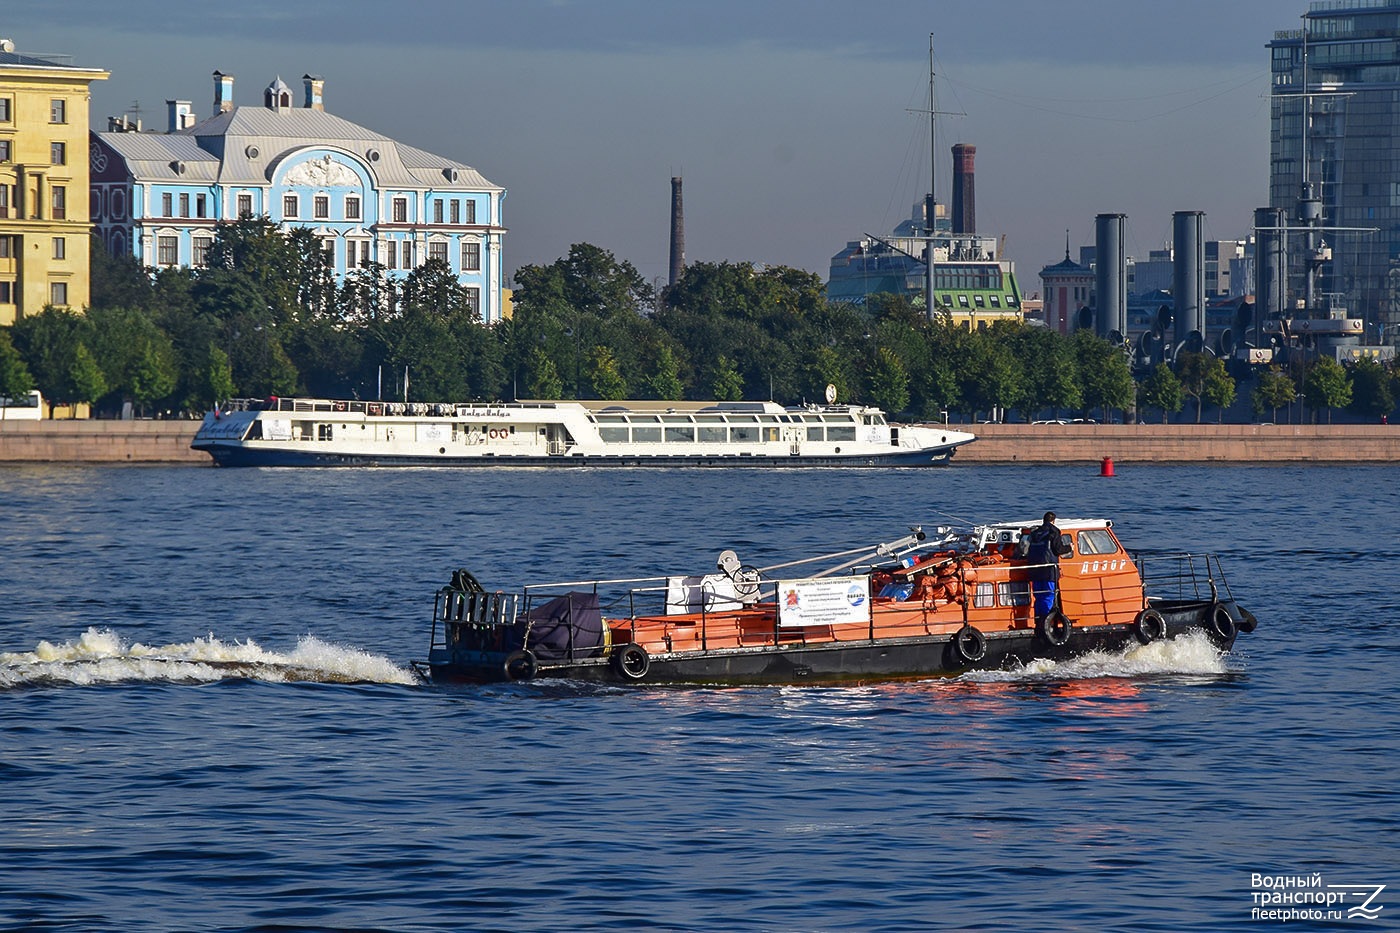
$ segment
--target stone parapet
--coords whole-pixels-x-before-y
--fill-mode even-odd
[[[991,424],[953,427],[974,432],[979,440],[956,451],[955,464],[1100,462],[1105,456],[1117,462],[1176,463],[1400,463],[1400,425],[1055,425]],[[151,421],[78,420],[72,421],[0,421],[0,463],[184,463],[209,466],[211,457],[188,447],[200,423],[192,421]]]

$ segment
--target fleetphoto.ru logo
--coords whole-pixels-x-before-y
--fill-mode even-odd
[[[1272,875],[1250,874],[1252,904],[1251,919],[1284,922],[1295,920],[1325,921],[1340,920],[1377,921],[1384,907],[1379,898],[1387,885],[1371,883],[1325,883],[1320,872],[1307,875]]]

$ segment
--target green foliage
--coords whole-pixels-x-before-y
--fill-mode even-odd
[[[527,397],[537,399],[557,399],[563,397],[563,385],[552,360],[539,348],[534,348],[529,362],[526,389]]]
[[[876,353],[869,379],[870,400],[885,411],[892,414],[902,412],[907,408],[910,398],[908,389],[909,383],[908,374],[898,356],[888,348],[879,348]]]
[[[711,397],[717,401],[736,401],[742,399],[742,379],[731,360],[721,355],[715,361],[711,376],[710,389]]]
[[[34,388],[34,380],[28,368],[15,346],[7,329],[0,329],[0,396],[14,400],[23,400]]]
[[[1139,392],[1141,405],[1148,408],[1157,408],[1162,412],[1162,424],[1168,423],[1169,415],[1182,409],[1182,386],[1176,375],[1166,363],[1160,363],[1152,371],[1141,387]]]
[[[1331,423],[1333,409],[1346,406],[1352,401],[1352,386],[1350,378],[1345,368],[1332,357],[1323,356],[1316,359],[1308,369],[1305,377],[1303,390],[1306,403],[1315,411],[1325,407],[1328,412],[1328,422]]]
[[[589,355],[589,378],[595,398],[606,400],[618,400],[628,398],[627,383],[619,371],[617,364],[610,349],[604,346],[595,346]]]
[[[1204,402],[1219,409],[1218,422],[1222,422],[1224,410],[1234,403],[1237,392],[1236,382],[1230,376],[1223,360],[1212,358],[1212,362],[1204,376],[1201,397]]]
[[[656,368],[648,382],[650,392],[654,398],[664,400],[681,400],[684,396],[684,387],[679,377],[678,363],[671,347],[663,345],[657,353]]]
[[[1274,366],[1259,372],[1252,398],[1252,405],[1255,416],[1261,418],[1265,410],[1271,411],[1270,421],[1277,421],[1277,408],[1289,406],[1294,399],[1297,391],[1292,378],[1279,367]]]
[[[1392,386],[1394,381],[1391,373],[1376,360],[1364,359],[1351,364],[1350,369],[1353,397],[1347,409],[1372,419],[1388,414],[1395,409],[1396,399]]]
[[[1137,390],[1127,358],[1121,348],[1087,330],[1077,330],[1071,339],[1078,370],[1083,403],[1086,408],[1100,411],[1105,422],[1112,410],[1127,410],[1133,407]]]
[[[91,352],[84,343],[80,342],[76,345],[70,366],[69,375],[71,390],[70,397],[62,400],[74,403],[91,403],[107,393],[108,385],[101,368]]]

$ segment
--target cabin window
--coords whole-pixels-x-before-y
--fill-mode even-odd
[[[1078,535],[1078,546],[1080,554],[1089,555],[1100,555],[1117,553],[1119,549],[1116,542],[1108,531],[1103,529],[1081,530]]]
[[[664,438],[666,442],[685,442],[687,443],[695,441],[695,430],[693,426],[667,425],[664,430]]]
[[[820,442],[824,440],[824,430],[821,426],[809,425],[807,428],[807,440],[810,441]]]
[[[756,443],[758,440],[758,427],[755,425],[735,426],[731,427],[730,432],[730,440],[735,443]]]
[[[706,443],[722,443],[726,441],[727,437],[727,429],[721,425],[700,425],[698,428],[698,441]]]
[[[319,423],[317,426],[317,439],[320,441],[329,441],[333,439],[333,425],[326,423]]]
[[[996,584],[989,582],[977,584],[973,606],[979,608],[993,607],[994,603],[994,597]]]
[[[1030,605],[1031,597],[1028,581],[998,582],[998,600],[1002,606],[1025,606]]]
[[[628,440],[628,428],[624,427],[614,427],[606,426],[599,428],[599,434],[602,441],[609,443],[626,443]]]
[[[631,430],[633,442],[660,442],[662,439],[662,430],[660,426],[634,426]]]
[[[832,442],[841,441],[852,441],[856,440],[856,428],[853,426],[832,426],[827,428],[827,440]]]
[[[780,438],[780,429],[777,427],[764,426],[762,429],[763,435],[763,439],[766,441],[778,441]]]

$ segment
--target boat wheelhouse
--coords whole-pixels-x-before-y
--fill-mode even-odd
[[[513,403],[411,403],[272,398],[264,400],[232,400],[207,414],[191,446],[208,452],[220,466],[493,466],[611,465],[634,466],[916,466],[947,462],[957,447],[972,441],[975,436],[940,426],[891,425],[880,409],[856,405],[829,405],[785,408],[771,402],[607,402],[525,401]]]

